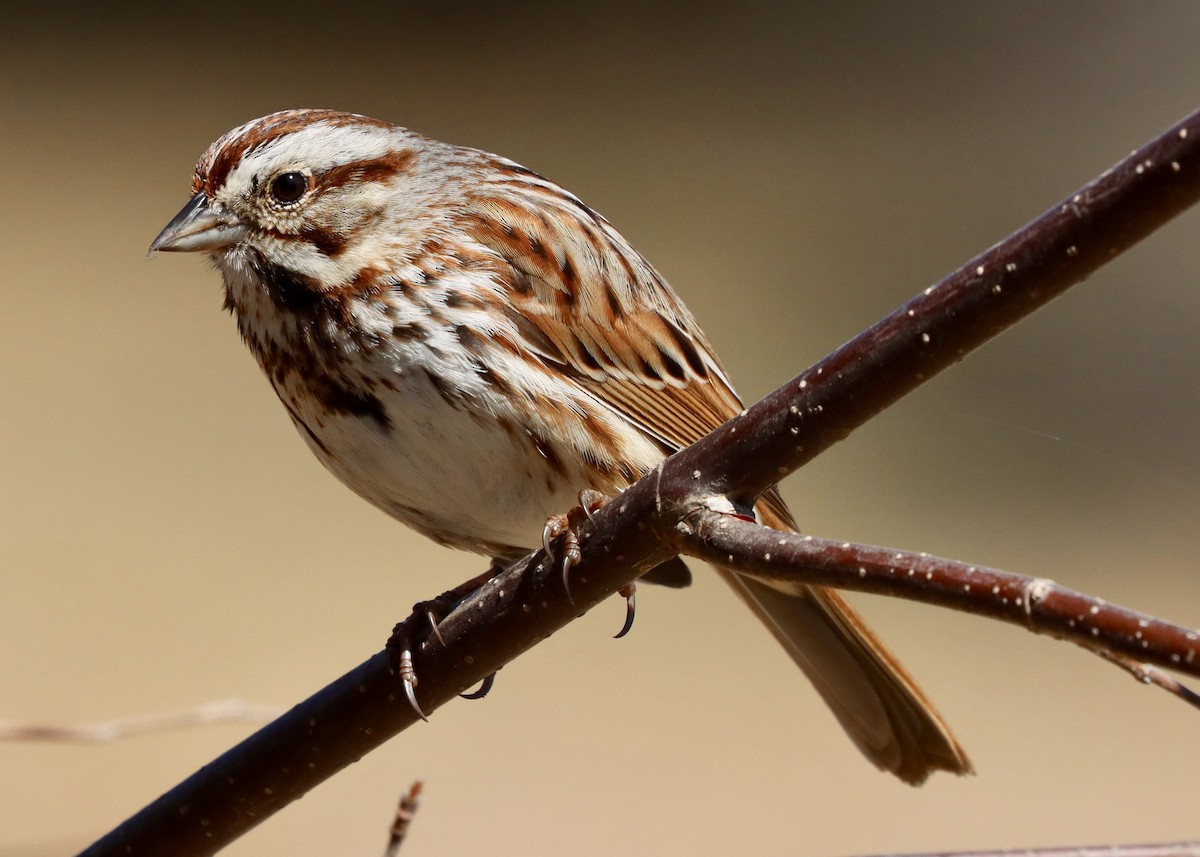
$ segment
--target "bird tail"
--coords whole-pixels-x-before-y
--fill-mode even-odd
[[[778,640],[815,687],[861,752],[876,766],[915,786],[939,769],[962,775],[974,772],[969,759],[941,717],[902,666],[838,592],[820,587],[799,587],[788,593],[725,568],[718,568],[722,576]],[[767,495],[757,509],[761,522],[776,529],[794,529],[788,511],[776,495]]]

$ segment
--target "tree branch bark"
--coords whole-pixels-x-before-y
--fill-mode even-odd
[[[951,852],[945,852],[938,854],[910,854],[905,857],[1200,857],[1200,841],[1186,841],[1174,843],[1148,844],[1110,846],[1074,846],[1026,849]]]
[[[933,604],[1003,621],[1141,663],[1149,663],[1200,678],[1200,633],[1062,587],[1053,581],[924,554],[776,531],[726,514],[703,509],[686,519],[673,540],[679,552],[731,567],[765,581],[786,581],[875,593]]]

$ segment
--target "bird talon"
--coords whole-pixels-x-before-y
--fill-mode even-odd
[[[475,700],[484,698],[490,691],[494,685],[496,673],[492,672],[485,677],[477,690],[470,693],[460,693],[458,697],[469,700]]]
[[[441,646],[445,647],[446,643],[440,631],[438,619],[432,609],[425,609],[425,616],[429,623],[433,635]]]
[[[561,564],[561,570],[563,586],[569,602],[574,603],[571,595],[569,579],[571,569],[582,561],[582,554],[577,539],[572,531],[568,530],[566,534],[566,543]]]
[[[594,523],[594,513],[604,506],[610,498],[600,492],[593,489],[584,489],[578,493],[579,506],[587,520]]]
[[[404,688],[406,698],[411,708],[422,721],[428,722],[428,718],[423,712],[415,696],[415,687],[418,682],[412,660],[411,650],[405,647],[399,654],[397,662],[397,671]]]
[[[614,637],[614,639],[619,639],[625,636],[631,629],[633,625],[636,609],[636,584],[632,582],[627,586],[618,591],[626,598],[626,617],[622,628]]]
[[[580,509],[587,509],[584,505],[566,515],[555,515],[548,519],[543,530],[542,543],[547,559],[551,563],[559,562],[564,589],[570,602],[574,603],[570,592],[569,577],[570,569],[582,561],[582,556],[579,540],[572,525],[571,515],[579,516]],[[552,545],[552,541],[561,537],[563,540],[561,559]]]
[[[542,535],[542,545],[548,559],[552,562],[554,561],[554,552],[551,545],[552,541],[565,532],[569,532],[569,522],[568,515],[559,515],[551,516],[545,524]]]

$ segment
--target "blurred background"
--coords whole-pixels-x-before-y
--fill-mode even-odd
[[[336,10],[305,2],[254,8],[217,0],[203,4],[9,9],[0,38],[0,297],[0,717],[46,723],[98,722],[230,697],[283,705],[299,700],[379,649],[408,606],[482,570],[481,559],[431,546],[344,490],[306,451],[220,306],[219,278],[197,257],[143,258],[150,240],[186,200],[193,164],[209,142],[234,125],[287,106],[333,107],[375,115],[454,142],[501,152],[563,183],[612,220],[685,296],[749,401],[756,399],[945,273],[1004,236],[1200,104],[1200,6],[1190,3],[921,3],[599,4],[391,3]],[[1195,836],[1197,713],[1073,647],[995,623],[896,600],[855,598],[936,701],[973,756],[979,775],[908,789],[865,764],[773,641],[749,618],[725,622],[735,598],[697,563],[698,584],[682,593],[644,588],[634,634],[614,643],[623,607],[614,599],[504,670],[487,702],[451,704],[230,847],[229,855],[378,854],[400,791],[423,776],[426,796],[404,854],[835,854],[1161,840]],[[1186,624],[1200,624],[1198,395],[1200,218],[1183,217],[788,480],[783,488],[806,532],[948,555],[1041,576]],[[228,724],[129,740],[112,746],[0,745],[0,856],[67,854],[85,845],[250,731]]]

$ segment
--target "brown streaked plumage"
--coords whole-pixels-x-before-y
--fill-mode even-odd
[[[547,518],[572,506],[583,488],[616,494],[676,449],[704,436],[743,408],[722,366],[691,314],[653,267],[605,220],[568,191],[526,168],[485,152],[443,144],[382,121],[335,111],[299,110],[274,114],[232,130],[211,146],[197,165],[191,201],[154,241],[151,250],[205,251],[223,275],[227,308],[306,443],[321,462],[362,497],[442,544],[509,559],[536,547]],[[836,592],[802,587],[782,592],[723,568],[720,572],[805,672],[859,748],[874,764],[916,784],[936,770],[969,773],[968,757],[914,682]],[[755,506],[761,521],[776,528],[794,528],[793,519],[775,490]],[[655,577],[676,586],[685,580],[676,564]]]

